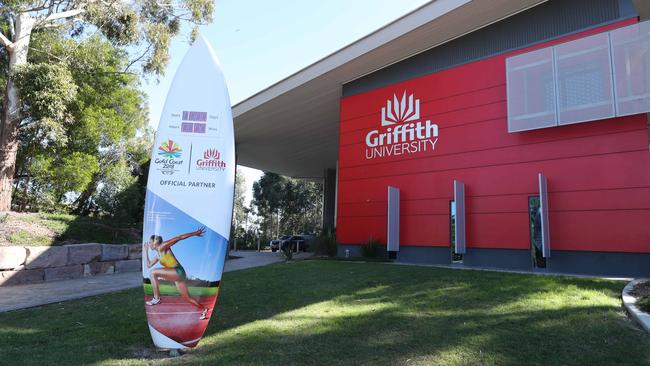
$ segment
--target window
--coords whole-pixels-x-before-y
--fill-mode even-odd
[[[613,70],[616,87],[617,105],[618,115],[622,116],[643,113],[650,111],[650,22],[644,22],[611,31]]]
[[[548,48],[508,58],[507,63],[508,125],[509,132],[523,131],[553,126],[557,125],[556,116],[556,102],[553,57],[553,48]]]
[[[517,132],[569,124],[594,121],[616,117],[650,112],[650,20],[617,29],[511,57],[506,60],[508,123],[508,132]]]
[[[558,124],[562,125],[615,117],[609,38],[608,32],[561,44],[555,47],[555,57],[559,104],[558,113]]]
[[[563,97],[561,100],[561,109],[566,110],[580,108],[597,103],[604,98],[605,92],[599,71],[595,67],[589,68],[583,66],[569,70],[563,70],[560,76],[561,83],[560,88]]]
[[[530,196],[528,200],[529,223],[529,227],[531,246],[531,257],[533,265],[533,268],[546,268],[546,258],[543,257],[542,242],[542,223],[540,197],[538,196]]]

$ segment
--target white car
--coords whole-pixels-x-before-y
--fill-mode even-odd
[[[270,247],[273,253],[279,250],[282,242],[287,240],[291,238],[291,236],[290,235],[286,235],[279,238],[280,239],[271,240],[269,244]]]

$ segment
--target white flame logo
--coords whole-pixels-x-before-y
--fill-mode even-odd
[[[391,100],[387,101],[386,107],[382,107],[382,126],[386,126],[420,119],[420,103],[419,99],[414,99],[413,94],[409,94],[408,99],[405,90],[402,97],[399,101],[395,93],[391,105]]]

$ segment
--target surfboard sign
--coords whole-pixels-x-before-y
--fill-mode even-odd
[[[143,226],[143,253],[142,257],[145,307],[150,332],[155,346],[165,349],[195,348],[204,333],[216,302],[228,247],[232,213],[235,172],[235,152],[231,106],[227,88],[217,57],[207,41],[200,35],[186,54],[173,79],[163,110],[155,138],[148,177]]]

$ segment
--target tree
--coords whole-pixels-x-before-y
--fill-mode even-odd
[[[278,236],[279,234],[279,224],[280,210],[286,178],[274,173],[264,172],[263,176],[253,184],[253,200],[257,208],[258,212],[264,219],[261,226],[264,233],[268,236]],[[275,215],[275,226],[273,224],[273,215]],[[273,235],[273,227],[276,228],[275,235]]]
[[[316,232],[320,227],[322,215],[322,185],[318,183],[284,177],[273,173],[266,172],[253,186],[253,199],[252,204],[256,207],[258,215],[261,217],[260,228],[266,238],[277,236],[282,233],[289,234]]]
[[[233,208],[233,228],[231,236],[235,237],[239,237],[238,233],[245,231],[243,225],[245,223],[248,213],[247,209],[245,206],[245,194],[246,184],[245,177],[242,172],[238,167],[236,173],[234,193]]]
[[[128,72],[136,64],[144,74],[160,75],[169,60],[168,50],[171,39],[178,34],[184,21],[193,25],[192,37],[196,36],[196,26],[211,22],[214,5],[213,0],[178,0],[174,1],[136,0],[123,1],[117,0],[57,0],[47,1],[25,0],[10,0],[0,3],[0,18],[6,19],[0,30],[0,44],[4,46],[2,65],[5,69],[6,83],[0,120],[0,211],[7,211],[11,208],[12,184],[15,173],[21,123],[23,119],[23,102],[34,96],[21,92],[17,76],[22,67],[26,74],[34,73],[47,76],[56,88],[69,86],[70,77],[57,66],[42,65],[38,68],[30,68],[28,56],[30,50],[37,51],[31,44],[32,35],[39,30],[56,29],[66,33],[70,37],[84,39],[96,35],[104,38],[114,46],[133,51],[132,59],[121,72]],[[34,112],[45,114],[52,131],[63,123],[69,122],[64,103],[40,104],[32,101],[30,105]],[[61,96],[70,96],[76,91],[68,87]]]
[[[310,233],[318,231],[321,222],[322,214],[322,185],[317,183],[288,178],[284,187],[284,193],[282,201],[282,209],[283,215],[281,221],[281,227],[283,227],[285,232],[294,234],[301,233]]]
[[[129,61],[124,52],[103,38],[95,36],[78,40],[69,38],[59,29],[36,30],[32,36],[32,44],[37,51],[30,53],[28,63],[15,72],[15,79],[23,97],[19,138],[19,149],[16,164],[14,207],[23,210],[73,210],[79,214],[100,213],[119,220],[137,217],[142,200],[140,176],[144,174],[142,167],[148,159],[151,138],[147,128],[145,98],[138,89],[140,79],[134,74],[121,72]],[[68,170],[73,162],[77,171],[86,171],[91,167],[97,167],[89,171],[90,178],[75,186],[65,185],[66,177],[52,173],[64,169],[66,161]],[[87,159],[68,159],[71,154],[82,154]]]

